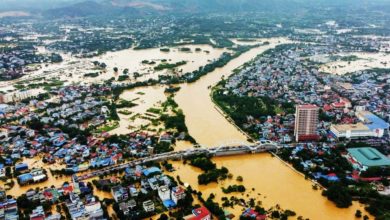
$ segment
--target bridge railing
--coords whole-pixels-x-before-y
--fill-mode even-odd
[[[262,152],[279,148],[275,143],[268,142],[266,143],[253,145],[249,146],[250,145],[232,146],[223,146],[211,148],[196,148],[189,150],[183,150],[175,152],[169,152],[160,154],[152,155],[148,157],[144,158],[140,158],[126,163],[113,165],[114,166],[105,167],[101,169],[90,172],[90,173],[78,176],[79,180],[84,180],[90,178],[106,173],[119,170],[125,169],[125,168],[142,164],[146,162],[159,161],[167,160],[176,159],[202,154],[207,154],[216,155],[216,153],[231,152],[239,151],[244,152]]]

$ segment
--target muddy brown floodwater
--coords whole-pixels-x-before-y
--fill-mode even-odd
[[[290,168],[278,159],[268,154],[259,154],[255,155],[249,155],[222,157],[213,158],[218,167],[223,166],[227,167],[235,177],[239,175],[243,176],[244,180],[243,184],[250,191],[253,187],[255,191],[249,193],[251,198],[255,197],[262,202],[266,208],[279,204],[283,209],[290,209],[295,211],[299,215],[312,219],[338,219],[342,220],[351,219],[355,219],[354,214],[357,209],[364,211],[364,207],[355,201],[350,208],[344,209],[337,208],[334,204],[321,195],[320,190],[316,191],[312,189],[312,184],[309,180],[305,180],[303,176]],[[183,111],[186,117],[186,124],[190,133],[196,140],[200,144],[206,146],[217,146],[221,144],[233,144],[239,142],[247,142],[247,137],[225,119],[225,118],[216,108],[210,97],[210,86],[214,85],[220,80],[222,76],[227,77],[233,73],[233,70],[254,58],[259,54],[282,43],[287,43],[288,40],[281,38],[273,39],[265,39],[271,43],[268,45],[253,49],[228,63],[227,65],[210,73],[194,83],[181,86],[181,90],[176,94],[175,99],[179,106]],[[183,181],[189,183],[193,188],[201,191],[206,195],[211,193],[215,193],[218,201],[221,197],[226,196],[222,192],[220,187],[229,185],[235,183],[235,179],[221,184],[210,184],[206,186],[197,186],[197,177],[200,172],[198,169],[184,165],[180,162],[174,162],[174,165],[177,169],[173,176],[179,175]],[[237,220],[243,207],[236,207],[228,210],[235,214]],[[257,196],[258,192],[262,196]]]
[[[176,161],[172,162],[177,171],[169,174],[175,177],[179,175],[183,182],[189,183],[193,188],[202,191],[206,198],[211,193],[215,193],[217,201],[221,203],[220,198],[226,195],[221,191],[221,187],[236,183],[235,179],[239,174],[244,178],[243,183],[247,189],[244,195],[238,194],[232,194],[238,197],[255,198],[260,201],[267,208],[279,204],[281,208],[294,210],[298,216],[313,219],[338,219],[342,220],[355,219],[354,214],[358,208],[365,214],[363,206],[355,201],[350,208],[340,209],[321,195],[321,190],[312,190],[312,183],[278,159],[265,152],[264,154],[233,156],[212,158],[218,167],[223,166],[227,167],[234,176],[231,180],[227,180],[218,184],[210,184],[206,186],[198,186],[197,177],[201,170]],[[215,106],[210,97],[210,88],[221,80],[221,76],[227,77],[232,74],[234,70],[263,52],[279,44],[288,43],[286,38],[272,38],[270,39],[262,39],[258,41],[267,41],[271,44],[250,50],[230,62],[226,66],[219,68],[203,77],[194,83],[180,85],[181,89],[176,93],[175,100],[183,111],[186,117],[185,121],[190,134],[204,147],[211,147],[221,145],[233,145],[239,143],[247,143],[247,137],[233,125],[229,123],[223,115]],[[120,98],[137,101],[140,106],[129,110],[141,113],[152,106],[157,102],[164,100],[163,87],[155,86],[126,91]],[[69,180],[69,177],[55,179],[51,175],[49,181],[39,184],[23,187],[16,185],[7,193],[16,196],[20,195],[30,188],[41,187],[60,186],[64,181]],[[131,124],[125,115],[121,115],[122,121],[119,128],[111,133],[124,133],[131,131],[126,128]],[[187,142],[178,142],[176,151],[193,147]],[[243,207],[236,206],[227,210],[235,214],[238,219]],[[110,198],[108,193],[98,192],[98,196],[102,198]],[[33,161],[25,161],[38,168],[40,164],[31,164]],[[117,65],[116,61],[112,61],[108,64]]]

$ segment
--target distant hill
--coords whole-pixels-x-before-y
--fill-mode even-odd
[[[48,10],[44,12],[44,15],[50,17],[82,17],[94,15],[103,14],[108,12],[112,9],[110,5],[105,5],[98,3],[94,1],[86,1],[82,2],[67,6]]]
[[[148,12],[169,13],[193,13],[216,12],[261,11],[266,11],[273,10],[277,11],[290,10],[295,8],[298,9],[300,5],[296,4],[296,0],[99,0],[93,1],[91,0],[64,7],[61,7],[49,10],[44,13],[46,16],[53,17],[80,17],[93,15],[112,14],[120,15],[122,13],[127,13],[131,11],[136,14],[140,14]]]
[[[170,8],[166,8],[165,6],[142,0],[138,1],[125,1],[103,0],[88,0],[74,4],[64,7],[60,7],[48,10],[43,13],[44,16],[52,18],[73,17],[81,17],[101,15],[109,15],[113,16],[126,14],[137,15],[166,11],[170,11]]]
[[[279,13],[288,14],[301,13],[307,11],[323,9],[330,10],[347,10],[356,8],[365,9],[374,5],[372,1],[382,3],[387,1],[381,0],[375,0],[371,1],[363,0],[90,0],[48,10],[43,14],[50,17],[81,17],[95,15],[118,15],[131,13],[135,15],[149,13],[199,13],[222,12],[228,12],[232,13],[239,12],[260,12],[277,14]]]

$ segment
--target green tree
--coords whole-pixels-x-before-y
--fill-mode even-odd
[[[355,217],[360,218],[362,217],[362,212],[360,210],[356,210],[355,215]]]
[[[160,215],[159,220],[168,220],[169,219],[167,215],[164,213]]]
[[[323,192],[323,195],[327,197],[327,198],[335,203],[337,207],[342,208],[346,208],[352,205],[352,197],[349,192],[347,187],[343,186],[339,184],[332,184],[327,190]]]
[[[127,68],[126,67],[123,71],[123,74],[127,75],[129,73],[129,69]]]

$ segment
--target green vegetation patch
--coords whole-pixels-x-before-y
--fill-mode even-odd
[[[226,188],[222,187],[222,191],[226,194],[234,192],[245,192],[246,189],[245,186],[241,185],[231,185]]]
[[[154,70],[159,71],[166,69],[173,69],[186,64],[188,63],[185,61],[179,61],[181,62],[172,63],[174,64],[166,63],[162,63],[155,67],[154,66]]]

